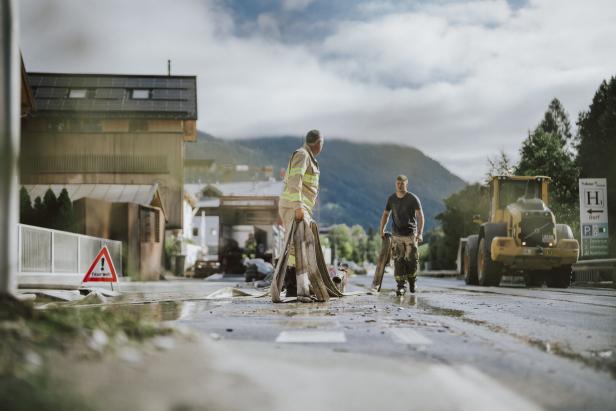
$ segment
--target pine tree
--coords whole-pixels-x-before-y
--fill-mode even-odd
[[[46,218],[45,207],[42,200],[40,196],[35,198],[33,209],[32,225],[42,227]]]
[[[57,200],[58,208],[57,207],[56,223],[55,228],[59,230],[69,231],[73,231],[75,222],[72,202],[71,201],[67,191],[64,187]]]
[[[32,206],[31,199],[25,187],[20,188],[20,223],[24,224],[33,225],[34,221],[34,210]]]
[[[571,127],[568,115],[564,108],[558,99],[554,98],[551,102],[543,118],[538,127],[547,133],[552,133],[560,139],[562,144],[566,145],[570,143],[572,139]]]
[[[578,172],[572,154],[568,152],[562,140],[557,134],[545,131],[539,126],[522,144],[520,151],[520,160],[517,166],[516,170],[519,175],[542,175],[552,177],[551,192],[551,197],[558,203],[574,204],[577,200],[577,182]]]
[[[57,223],[57,219],[58,201],[56,196],[54,192],[50,188],[44,193],[43,202],[43,217],[42,221],[41,226],[49,228],[55,228]]]
[[[520,160],[516,168],[516,173],[523,175],[544,175],[552,178],[551,195],[555,202],[562,205],[574,205],[577,200],[577,185],[578,171],[574,159],[574,155],[571,151],[572,137],[568,115],[558,99],[554,98],[549,105],[544,117],[534,131],[530,133],[520,149]]]

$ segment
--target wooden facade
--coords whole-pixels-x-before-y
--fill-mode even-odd
[[[183,220],[184,142],[196,141],[196,78],[183,76],[125,76],[29,73],[28,78],[38,109],[35,115],[22,119],[21,168],[21,184],[158,184],[167,220],[166,229],[181,229]],[[136,90],[144,93],[135,99]]]

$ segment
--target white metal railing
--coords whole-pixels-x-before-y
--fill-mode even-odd
[[[122,242],[45,228],[19,224],[19,234],[18,247],[19,265],[18,273],[40,274],[73,274],[84,275],[103,246],[107,246],[118,276],[122,276]]]
[[[611,281],[616,284],[616,261],[615,257],[610,259],[581,260],[572,266],[575,274],[575,282],[578,283],[590,282]]]

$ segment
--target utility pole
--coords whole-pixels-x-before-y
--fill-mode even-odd
[[[0,42],[2,46],[0,54],[0,183],[0,296],[13,295],[16,290],[16,273],[18,265],[18,228],[19,208],[18,185],[18,161],[20,138],[20,58],[17,37],[19,33],[16,0],[0,0]]]

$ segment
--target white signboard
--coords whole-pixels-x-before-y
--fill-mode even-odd
[[[580,221],[582,245],[582,256],[604,256],[608,254],[608,215],[607,192],[607,183],[605,178],[596,178],[592,179],[579,179],[580,217]]]

